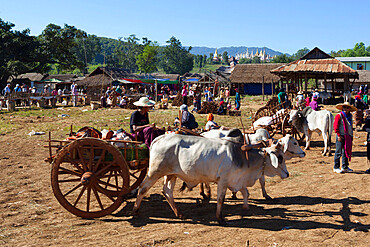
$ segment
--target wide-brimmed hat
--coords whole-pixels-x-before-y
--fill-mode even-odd
[[[155,101],[150,100],[146,97],[142,97],[139,99],[140,100],[133,103],[133,104],[137,106],[146,107],[153,106],[155,103]]]
[[[303,94],[303,91],[300,91],[296,94],[301,95]]]
[[[187,111],[188,110],[188,106],[185,104],[184,104],[180,106],[180,110],[183,111]]]
[[[357,111],[357,108],[349,103],[350,102],[345,102],[341,104],[337,104],[336,107],[337,109],[341,110],[343,109],[343,105],[344,106],[350,107],[350,112]]]

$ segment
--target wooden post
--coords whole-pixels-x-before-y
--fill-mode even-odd
[[[289,80],[287,77],[286,89],[286,93],[288,96],[289,92]]]
[[[271,90],[272,89],[271,95],[273,98],[274,92],[274,82],[272,78],[271,88],[272,86]]]
[[[335,91],[334,84],[334,79],[332,76],[332,98],[334,98],[334,89]]]
[[[262,76],[262,90],[263,102],[264,100],[264,76]]]
[[[305,74],[305,99],[307,97],[308,93],[307,91],[308,87],[308,83],[307,74]]]
[[[324,73],[324,91],[327,92],[327,75],[328,74]]]
[[[318,88],[318,78],[316,74],[315,81],[316,88]]]

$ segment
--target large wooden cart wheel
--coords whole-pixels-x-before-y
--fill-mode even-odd
[[[110,214],[120,206],[123,200],[123,196],[130,191],[129,182],[129,173],[127,164],[119,150],[114,146],[102,140],[94,138],[83,138],[72,142],[66,146],[57,154],[52,167],[51,181],[54,194],[61,205],[70,212],[80,217],[87,218],[92,218],[101,217]]]
[[[270,107],[265,106],[260,108],[255,112],[253,119],[253,121],[255,121],[262,117],[266,116],[270,116]]]
[[[289,114],[285,116],[282,122],[282,132],[283,136],[288,135],[286,134],[291,134],[297,141],[301,142],[303,140],[304,136],[304,134],[299,133],[299,132],[293,125],[288,122],[289,120]]]

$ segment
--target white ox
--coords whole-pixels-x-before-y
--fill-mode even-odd
[[[133,214],[137,214],[143,198],[146,193],[155,183],[160,178],[166,176],[163,192],[167,200],[176,216],[182,218],[183,216],[176,207],[173,196],[173,192],[177,177],[186,182],[188,188],[194,188],[198,183],[209,182],[214,182],[218,184],[217,193],[217,203],[216,218],[220,224],[226,223],[221,213],[221,209],[224,201],[227,188],[235,192],[241,190],[244,200],[243,208],[248,210],[248,192],[246,188],[252,186],[261,175],[274,176],[278,175],[282,178],[287,178],[289,175],[285,163],[283,148],[280,144],[275,144],[270,147],[262,149],[254,149],[248,152],[249,161],[247,160],[245,152],[241,150],[242,144],[237,141],[218,139],[211,139],[195,136],[190,136],[174,134],[158,136],[151,145],[150,150],[150,155],[149,170],[146,178],[140,186],[137,198],[133,210]]]
[[[282,145],[285,160],[289,160],[295,157],[304,158],[305,154],[299,146],[298,142],[295,138],[288,134],[284,137],[277,141]],[[249,139],[246,137],[247,144],[256,144],[262,141],[267,141],[271,137],[266,129],[258,129],[255,134],[248,134]],[[206,132],[202,133],[201,135],[208,138],[222,138],[227,136],[230,131],[228,130],[213,130]],[[261,187],[262,193],[265,199],[269,200],[271,197],[267,193],[265,187],[265,177],[262,175],[259,180]],[[211,196],[210,186],[207,183],[206,186],[207,191],[205,195],[204,191],[203,184],[201,184],[200,189],[200,195],[205,199],[209,199]],[[233,192],[232,199],[236,199],[236,192]],[[247,136],[247,134],[244,135]]]
[[[305,150],[308,150],[310,146],[310,142],[311,138],[313,132],[316,132],[323,137],[324,143],[324,150],[322,154],[324,157],[328,153],[329,157],[331,154],[331,136],[333,129],[334,118],[331,112],[327,110],[315,111],[308,107],[301,111],[295,110],[291,110],[290,115],[289,123],[292,123],[295,128],[300,132],[305,134],[306,138],[306,145]]]

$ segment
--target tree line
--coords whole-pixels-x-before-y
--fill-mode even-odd
[[[46,73],[54,70],[60,73],[76,72],[87,73],[90,66],[97,66],[105,63],[108,66],[128,69],[131,73],[151,73],[161,69],[166,73],[174,73],[183,74],[193,69],[193,56],[190,52],[191,48],[184,48],[179,40],[172,36],[167,42],[165,46],[159,46],[157,42],[144,38],[140,40],[134,35],[116,40],[88,34],[84,31],[72,26],[66,24],[62,27],[54,24],[48,24],[39,36],[32,36],[29,29],[19,31],[13,29],[15,25],[0,18],[0,81],[3,85],[10,76],[16,76],[20,74],[31,72]]]
[[[334,51],[332,50],[329,54],[330,56],[335,57],[361,57],[370,56],[370,46],[366,47],[364,43],[360,42],[355,44],[354,48],[350,49]],[[299,50],[291,56],[285,55],[287,54],[282,54],[275,57],[272,61],[274,63],[288,63],[299,59],[305,55],[310,51],[309,49],[305,47],[305,48]]]

